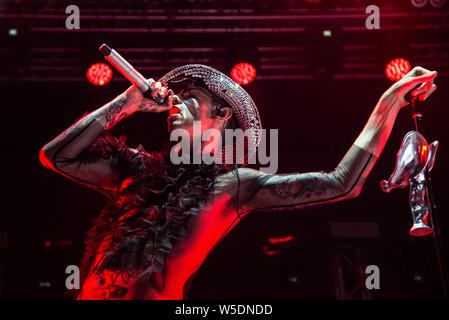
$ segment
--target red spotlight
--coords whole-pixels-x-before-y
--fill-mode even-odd
[[[231,72],[231,76],[233,80],[240,84],[245,85],[251,83],[254,79],[256,75],[256,69],[251,64],[247,63],[239,63],[232,68]]]
[[[276,244],[285,243],[294,239],[294,237],[292,236],[288,236],[284,237],[272,237],[268,238],[269,243],[274,244]]]
[[[417,8],[421,8],[425,6],[427,4],[428,0],[411,0],[412,5]]]
[[[385,73],[388,79],[392,80],[393,81],[397,81],[399,80],[411,70],[411,66],[408,60],[407,60],[403,58],[396,58],[398,59],[391,60],[387,65],[385,69]]]
[[[430,0],[430,4],[435,8],[440,8],[444,6],[446,4],[447,0]]]
[[[91,65],[87,71],[87,78],[92,84],[101,86],[106,84],[111,80],[112,76],[112,69],[107,65],[103,63],[96,63],[92,65]]]

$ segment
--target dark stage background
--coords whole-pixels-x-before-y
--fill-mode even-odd
[[[208,64],[227,73],[236,62],[249,61],[257,67],[258,78],[246,87],[258,106],[264,129],[279,129],[279,173],[333,170],[361,131],[380,96],[393,83],[384,76],[385,63],[394,58],[405,57],[416,65],[441,72],[436,82],[438,89],[424,105],[424,134],[428,142],[439,140],[440,146],[432,175],[444,246],[449,249],[449,147],[449,82],[448,7],[415,9],[408,1],[328,1],[287,1],[282,3],[273,1],[213,1],[183,2],[163,1],[105,2],[77,1],[81,11],[81,30],[64,30],[66,2],[6,1],[1,4],[1,51],[0,86],[4,113],[1,126],[2,191],[0,265],[0,297],[11,299],[70,299],[64,292],[65,266],[79,263],[82,255],[84,235],[104,204],[103,196],[74,183],[44,168],[37,158],[41,147],[70,125],[86,111],[94,110],[124,91],[129,85],[116,71],[110,84],[100,87],[90,84],[85,77],[86,70],[93,62],[105,62],[97,48],[104,41],[127,57],[145,76],[157,78],[175,66],[195,62]],[[189,295],[191,299],[265,298],[274,299],[341,299],[342,278],[347,292],[358,286],[360,275],[345,264],[348,259],[355,266],[378,265],[380,270],[380,290],[355,289],[346,299],[436,299],[442,297],[432,237],[413,238],[408,235],[411,223],[407,189],[384,194],[379,187],[379,181],[388,178],[393,171],[397,152],[404,135],[414,128],[408,109],[400,112],[389,141],[358,198],[344,202],[295,212],[255,213],[246,217],[224,240],[208,258],[195,277]],[[112,133],[128,136],[129,145],[143,144],[147,150],[158,148],[168,139],[164,114],[135,114],[116,126]],[[152,17],[177,17],[188,15],[242,16],[282,14],[304,16],[296,20],[257,21],[226,20],[227,25],[220,30],[220,21],[160,20],[154,27]],[[293,235],[295,241],[275,255],[265,255],[263,248],[271,237],[283,237]],[[365,29],[365,6],[377,3],[381,10],[381,30]],[[83,12],[101,15],[124,15],[135,14],[146,5],[148,20],[83,19]],[[142,32],[139,28],[155,28],[161,25],[168,30]],[[324,38],[320,32],[325,29],[333,30],[331,39]],[[19,28],[17,37],[8,36],[8,29]],[[19,16],[21,12],[34,13],[30,18]],[[339,267],[343,274],[339,281],[336,272]],[[280,27],[297,29],[278,31]],[[256,30],[237,31],[244,27]],[[390,14],[382,18],[382,10]],[[114,12],[100,11],[115,8]],[[276,48],[271,51],[259,48]]]

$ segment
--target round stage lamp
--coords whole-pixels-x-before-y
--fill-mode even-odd
[[[430,0],[430,4],[435,8],[440,8],[444,6],[446,4],[447,0]]]
[[[399,80],[411,70],[411,66],[409,62],[409,61],[403,58],[396,58],[398,59],[391,60],[387,65],[385,69],[385,73],[387,78],[393,81],[397,81]]]
[[[425,6],[427,4],[428,0],[411,0],[411,4],[415,7],[417,8],[421,8]]]
[[[88,68],[87,73],[87,78],[92,84],[100,86],[107,84],[111,79],[113,73],[111,68],[107,65],[103,63],[95,63]]]
[[[255,79],[256,73],[256,69],[251,64],[247,63],[239,63],[232,68],[231,72],[231,76],[234,81],[242,85],[246,85],[250,83]]]

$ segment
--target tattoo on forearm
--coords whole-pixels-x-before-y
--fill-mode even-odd
[[[127,117],[127,114],[123,109],[127,99],[125,95],[122,95],[116,100],[112,102],[105,115],[106,123],[106,129],[109,129],[121,120]]]
[[[300,179],[296,179],[293,177],[280,177],[275,180],[271,180],[269,184],[269,189],[273,194],[282,198],[292,198],[294,199],[298,197],[304,196],[309,199],[313,194],[318,196],[324,194],[327,188],[328,182],[323,178],[318,177],[311,175],[307,174]]]
[[[147,105],[148,103],[146,99],[142,99],[142,100],[139,106],[139,110],[154,111],[156,109],[156,105],[155,104],[151,105]]]

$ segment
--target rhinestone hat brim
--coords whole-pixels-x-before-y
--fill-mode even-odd
[[[198,64],[191,64],[178,67],[170,71],[159,79],[162,84],[170,88],[170,82],[181,77],[185,78],[189,78],[193,80],[200,80],[208,90],[219,98],[225,101],[232,108],[240,128],[246,133],[248,140],[247,155],[241,150],[237,151],[237,159],[247,159],[254,156],[260,143],[262,132],[262,127],[258,111],[254,102],[248,93],[238,84],[221,72],[209,66]],[[233,161],[228,158],[228,154],[225,155],[225,148],[223,148],[223,158],[226,164]]]

